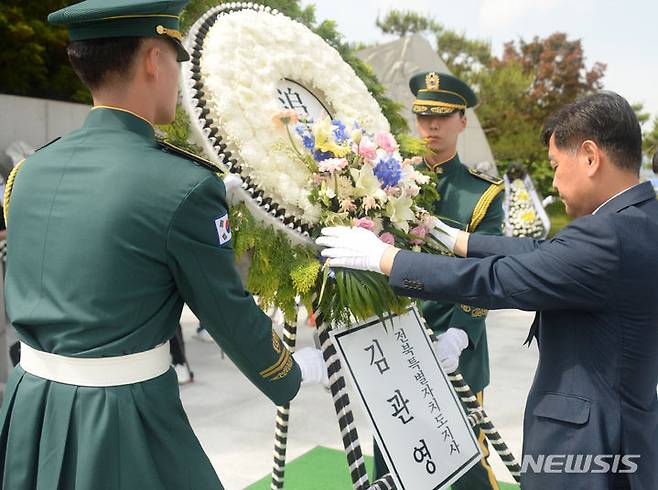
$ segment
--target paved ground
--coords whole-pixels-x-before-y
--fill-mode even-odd
[[[214,344],[204,343],[192,338],[197,322],[191,312],[185,310],[182,321],[188,357],[195,375],[195,383],[181,387],[182,399],[193,427],[227,490],[239,490],[260,479],[271,471],[275,407],[244,379],[228,358],[222,359],[221,350]],[[537,362],[536,344],[529,348],[522,346],[532,319],[532,314],[513,310],[503,310],[489,313],[488,329],[492,374],[492,382],[485,394],[485,408],[515,455],[520,455],[523,408]],[[329,393],[319,386],[304,387],[292,404],[288,456],[294,458],[319,445],[338,449],[342,448],[335,416]],[[372,440],[368,422],[360,408],[356,397],[351,396],[361,443],[366,454],[372,454]],[[495,454],[490,459],[498,480],[513,481]],[[300,323],[298,346],[312,345],[312,330]]]

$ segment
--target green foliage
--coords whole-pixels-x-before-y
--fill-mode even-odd
[[[658,115],[653,119],[653,123],[651,129],[644,132],[643,139],[643,151],[648,159],[652,159],[654,154],[658,151]]]
[[[333,326],[348,326],[353,320],[352,316],[357,320],[365,320],[374,316],[382,318],[387,314],[396,313],[402,313],[411,302],[407,299],[396,296],[391,289],[385,276],[376,273],[338,268],[331,270],[325,266],[319,301],[319,309],[327,323]]]
[[[0,39],[2,39],[2,50],[0,50],[0,93],[68,100],[83,102],[89,102],[91,98],[87,90],[79,80],[68,62],[66,47],[68,43],[67,29],[50,26],[46,20],[49,13],[65,6],[73,2],[62,0],[8,0],[0,3]]]
[[[230,208],[230,220],[234,235],[234,251],[237,259],[246,253],[251,254],[251,261],[247,281],[247,289],[258,296],[263,310],[275,305],[282,310],[287,321],[294,321],[296,317],[295,297],[300,296],[302,301],[310,310],[313,293],[319,285],[320,262],[316,257],[315,250],[307,247],[291,245],[285,236],[271,227],[264,227],[255,221],[243,203]]]
[[[438,53],[441,58],[447,65],[453,74],[469,83],[473,83],[480,72],[491,64],[493,57],[491,51],[491,46],[489,42],[477,39],[468,39],[465,34],[446,29],[442,29],[435,32],[436,36]]]
[[[558,232],[572,221],[572,218],[567,215],[565,209],[564,204],[560,201],[552,204],[547,207],[546,210],[549,216],[551,223],[551,227],[548,238],[552,237]]]
[[[432,16],[426,14],[422,14],[412,11],[405,11],[391,10],[381,19],[377,18],[376,25],[381,29],[383,33],[388,34],[396,35],[401,37],[409,34],[427,32],[434,32],[441,30],[441,26],[436,22]]]
[[[411,158],[415,156],[421,156],[425,157],[431,153],[426,143],[423,139],[417,138],[409,134],[404,133],[397,136],[397,141],[399,145],[399,149],[400,153],[403,158]]]
[[[190,141],[190,122],[182,106],[177,106],[175,119],[171,124],[159,126],[158,131],[165,136],[168,142],[178,147],[186,150],[198,155],[203,155],[203,150],[198,146]]]

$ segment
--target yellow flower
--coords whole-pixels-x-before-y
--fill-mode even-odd
[[[312,129],[315,140],[315,148],[323,152],[329,152],[333,153],[335,157],[340,158],[347,156],[351,151],[349,147],[337,145],[333,137],[333,126],[330,118],[328,117],[323,120],[313,125]]]
[[[520,191],[519,191],[516,197],[517,200],[523,202],[528,201],[530,196],[528,192],[524,190]]]
[[[522,213],[520,217],[523,222],[528,223],[529,223],[535,220],[536,214],[533,210],[526,210],[526,211]]]

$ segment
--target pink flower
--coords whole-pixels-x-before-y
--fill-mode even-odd
[[[365,159],[374,160],[376,157],[376,145],[368,138],[364,136],[361,140],[358,147],[358,152],[359,156]]]
[[[421,164],[423,162],[423,158],[420,156],[415,156],[411,158],[411,162],[414,166],[417,165]]]
[[[294,110],[290,109],[281,111],[275,114],[272,118],[274,124],[277,129],[282,129],[288,125],[295,124],[299,121],[299,117],[298,113]]]
[[[370,231],[373,231],[375,227],[375,224],[371,219],[363,217],[365,218],[360,218],[353,221],[353,226],[358,227],[364,228]]]
[[[425,227],[421,226],[416,226],[410,231],[410,235],[414,236],[415,238],[411,240],[410,244],[417,245],[421,245],[427,233],[427,229]]]
[[[390,245],[394,245],[395,244],[395,240],[394,235],[389,232],[385,232],[380,235],[379,238],[381,241]]]
[[[389,154],[391,154],[396,151],[398,147],[397,143],[394,138],[390,133],[386,132],[379,132],[375,134],[375,140],[376,144]]]
[[[319,162],[319,172],[327,172],[331,173],[344,168],[349,164],[345,158],[331,158]]]

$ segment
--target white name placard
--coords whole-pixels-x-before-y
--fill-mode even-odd
[[[411,307],[405,314],[386,318],[384,322],[374,319],[343,330],[332,331],[331,336],[342,361],[344,369],[358,394],[371,421],[375,438],[399,490],[441,490],[456,480],[481,458],[480,448],[457,395],[439,364],[418,311]]]

